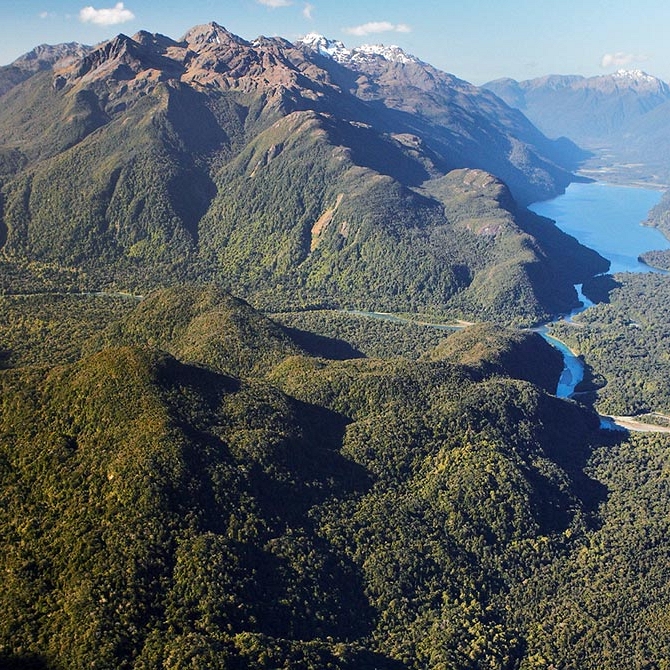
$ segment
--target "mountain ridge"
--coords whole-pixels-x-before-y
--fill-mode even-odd
[[[605,149],[615,154],[620,162],[636,160],[655,166],[663,164],[662,151],[653,149],[653,144],[661,139],[661,130],[650,125],[644,130],[647,117],[658,114],[666,108],[670,109],[670,86],[665,82],[640,70],[619,70],[615,73],[588,77],[573,75],[550,75],[520,82],[510,79],[494,80],[483,85],[511,105],[521,110],[542,130],[551,137],[566,136],[588,150]]]
[[[347,67],[303,44],[295,45],[281,38],[241,39],[214,22],[193,27],[179,41],[141,31],[131,38],[123,34],[36,73],[5,91],[0,112],[3,257],[15,263],[39,262],[73,268],[99,285],[144,291],[167,282],[218,277],[237,294],[269,309],[320,304],[397,310],[454,309],[491,314],[504,295],[515,296],[504,319],[533,321],[576,305],[575,280],[604,268],[604,262],[584,249],[562,270],[556,252],[574,245],[541,223],[488,227],[486,250],[480,250],[483,226],[454,228],[444,212],[478,199],[491,219],[517,217],[517,209],[473,188],[463,190],[444,176],[457,169],[473,170],[473,184],[481,172],[496,173],[520,204],[561,191],[574,178],[568,170],[577,149],[548,140],[522,116],[493,95],[419,61],[396,62],[372,52]],[[554,290],[542,277],[554,277]]]

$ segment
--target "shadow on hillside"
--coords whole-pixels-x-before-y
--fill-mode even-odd
[[[44,657],[31,654],[0,654],[0,670],[47,670],[49,667]]]
[[[607,487],[589,476],[585,470],[595,448],[602,445],[605,441],[626,439],[626,435],[623,431],[620,435],[604,435],[600,428],[598,415],[593,411],[586,410],[575,403],[568,403],[550,396],[544,396],[539,408],[540,415],[546,417],[539,433],[544,452],[569,475],[573,483],[572,488],[584,511],[594,519],[600,504],[606,500],[608,493]]]
[[[616,289],[621,288],[623,284],[615,280],[613,276],[608,273],[603,275],[598,275],[589,279],[583,283],[582,290],[583,294],[590,300],[595,303],[601,303],[610,304],[610,293]]]
[[[370,634],[374,627],[375,613],[366,596],[361,568],[330,538],[325,538],[311,512],[328,501],[341,501],[369,491],[372,477],[366,469],[340,454],[349,418],[325,408],[290,398],[260,383],[245,382],[169,359],[161,377],[174,423],[185,437],[182,449],[187,474],[170,504],[183,515],[197,517],[200,531],[229,539],[231,515],[256,519],[258,528],[264,529],[265,538],[230,541],[248,578],[238,594],[264,634],[280,638],[307,640],[329,637],[352,640]],[[242,612],[236,625],[245,625]]]
[[[372,482],[370,473],[362,466],[342,456],[341,452],[345,431],[350,419],[328,409],[291,399],[295,416],[299,418],[300,437],[291,439],[276,447],[272,465],[257,460],[251,467],[250,473],[254,488],[253,493],[264,513],[270,517],[274,516],[282,519],[289,524],[303,523],[310,509],[332,497],[342,499],[354,494],[363,494],[369,490]]]
[[[332,338],[295,328],[283,327],[288,336],[306,352],[311,356],[325,358],[329,360],[346,360],[360,358],[365,358],[365,355],[347,342],[343,340]]]
[[[266,549],[257,556],[263,599],[268,604],[258,616],[262,625],[275,636],[306,640],[330,636],[342,639],[356,639],[370,634],[375,625],[376,614],[367,597],[361,568],[344,552],[337,548],[339,543],[323,536],[323,531],[310,513],[324,504],[326,500],[343,501],[370,491],[372,477],[365,468],[342,456],[341,449],[349,419],[330,410],[293,399],[293,411],[299,419],[301,437],[277,451],[271,468],[255,462],[250,471],[251,492],[264,518],[276,521],[277,527],[291,529],[285,538],[284,547],[271,554]],[[291,593],[284,592],[287,583],[294,583]],[[382,664],[378,667],[396,667]]]

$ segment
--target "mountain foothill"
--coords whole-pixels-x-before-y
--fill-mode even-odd
[[[586,153],[570,140],[549,138],[498,97],[393,48],[352,49],[314,35],[294,44],[277,37],[245,41],[213,23],[193,28],[179,40],[143,32],[88,47],[77,44],[40,46],[0,72],[0,669],[286,669],[490,670],[663,668],[670,655],[667,603],[670,599],[668,438],[606,431],[592,406],[554,395],[563,367],[562,355],[531,327],[578,305],[575,285],[609,269],[607,261],[525,206],[564,191]]]

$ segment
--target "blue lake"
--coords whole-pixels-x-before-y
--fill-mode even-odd
[[[610,272],[649,272],[653,269],[638,261],[638,256],[646,251],[670,248],[670,241],[656,229],[640,225],[646,220],[649,210],[660,201],[662,194],[655,190],[598,183],[570,185],[565,194],[551,200],[532,204],[529,209],[540,215],[553,219],[560,229],[576,238],[583,244],[597,251],[611,262]],[[561,342],[553,338],[543,328],[543,336],[563,354],[565,367],[556,392],[559,397],[571,397],[575,387],[583,378],[583,363]],[[591,303],[581,294],[580,287],[576,287],[583,307],[573,312],[571,316],[588,307]]]
[[[583,244],[597,251],[611,262],[610,272],[645,272],[651,269],[637,260],[638,256],[645,251],[670,248],[670,241],[657,229],[641,225],[646,220],[649,210],[661,200],[662,192],[655,190],[598,183],[585,184],[570,184],[565,194],[551,200],[534,203],[528,208],[536,213],[554,220],[560,229],[576,238]]]

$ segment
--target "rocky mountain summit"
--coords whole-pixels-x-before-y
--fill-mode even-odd
[[[25,68],[24,63],[38,63],[37,71],[52,67],[54,87],[68,96],[102,81],[107,91],[99,92],[101,111],[114,113],[115,99],[148,92],[161,81],[173,88],[184,84],[200,92],[229,91],[266,96],[265,107],[278,106],[281,113],[307,108],[332,112],[332,104],[356,121],[374,122],[379,114],[368,105],[360,105],[360,100],[383,102],[383,107],[409,113],[420,112],[434,135],[442,129],[437,157],[441,171],[455,167],[476,167],[489,170],[506,181],[512,190],[526,200],[563,187],[570,178],[563,168],[566,157],[561,146],[547,141],[523,117],[510,111],[495,98],[468,83],[431,67],[396,47],[366,46],[350,50],[321,36],[310,35],[294,45],[280,38],[259,38],[249,43],[213,23],[194,27],[178,41],[141,31],[133,37],[122,35],[93,48],[76,45],[43,48],[0,71],[0,83],[7,91],[17,82],[10,77],[11,68]],[[384,119],[386,125],[417,124],[397,116]],[[330,55],[329,62],[315,57],[315,53]],[[492,136],[483,147],[483,135]]]

